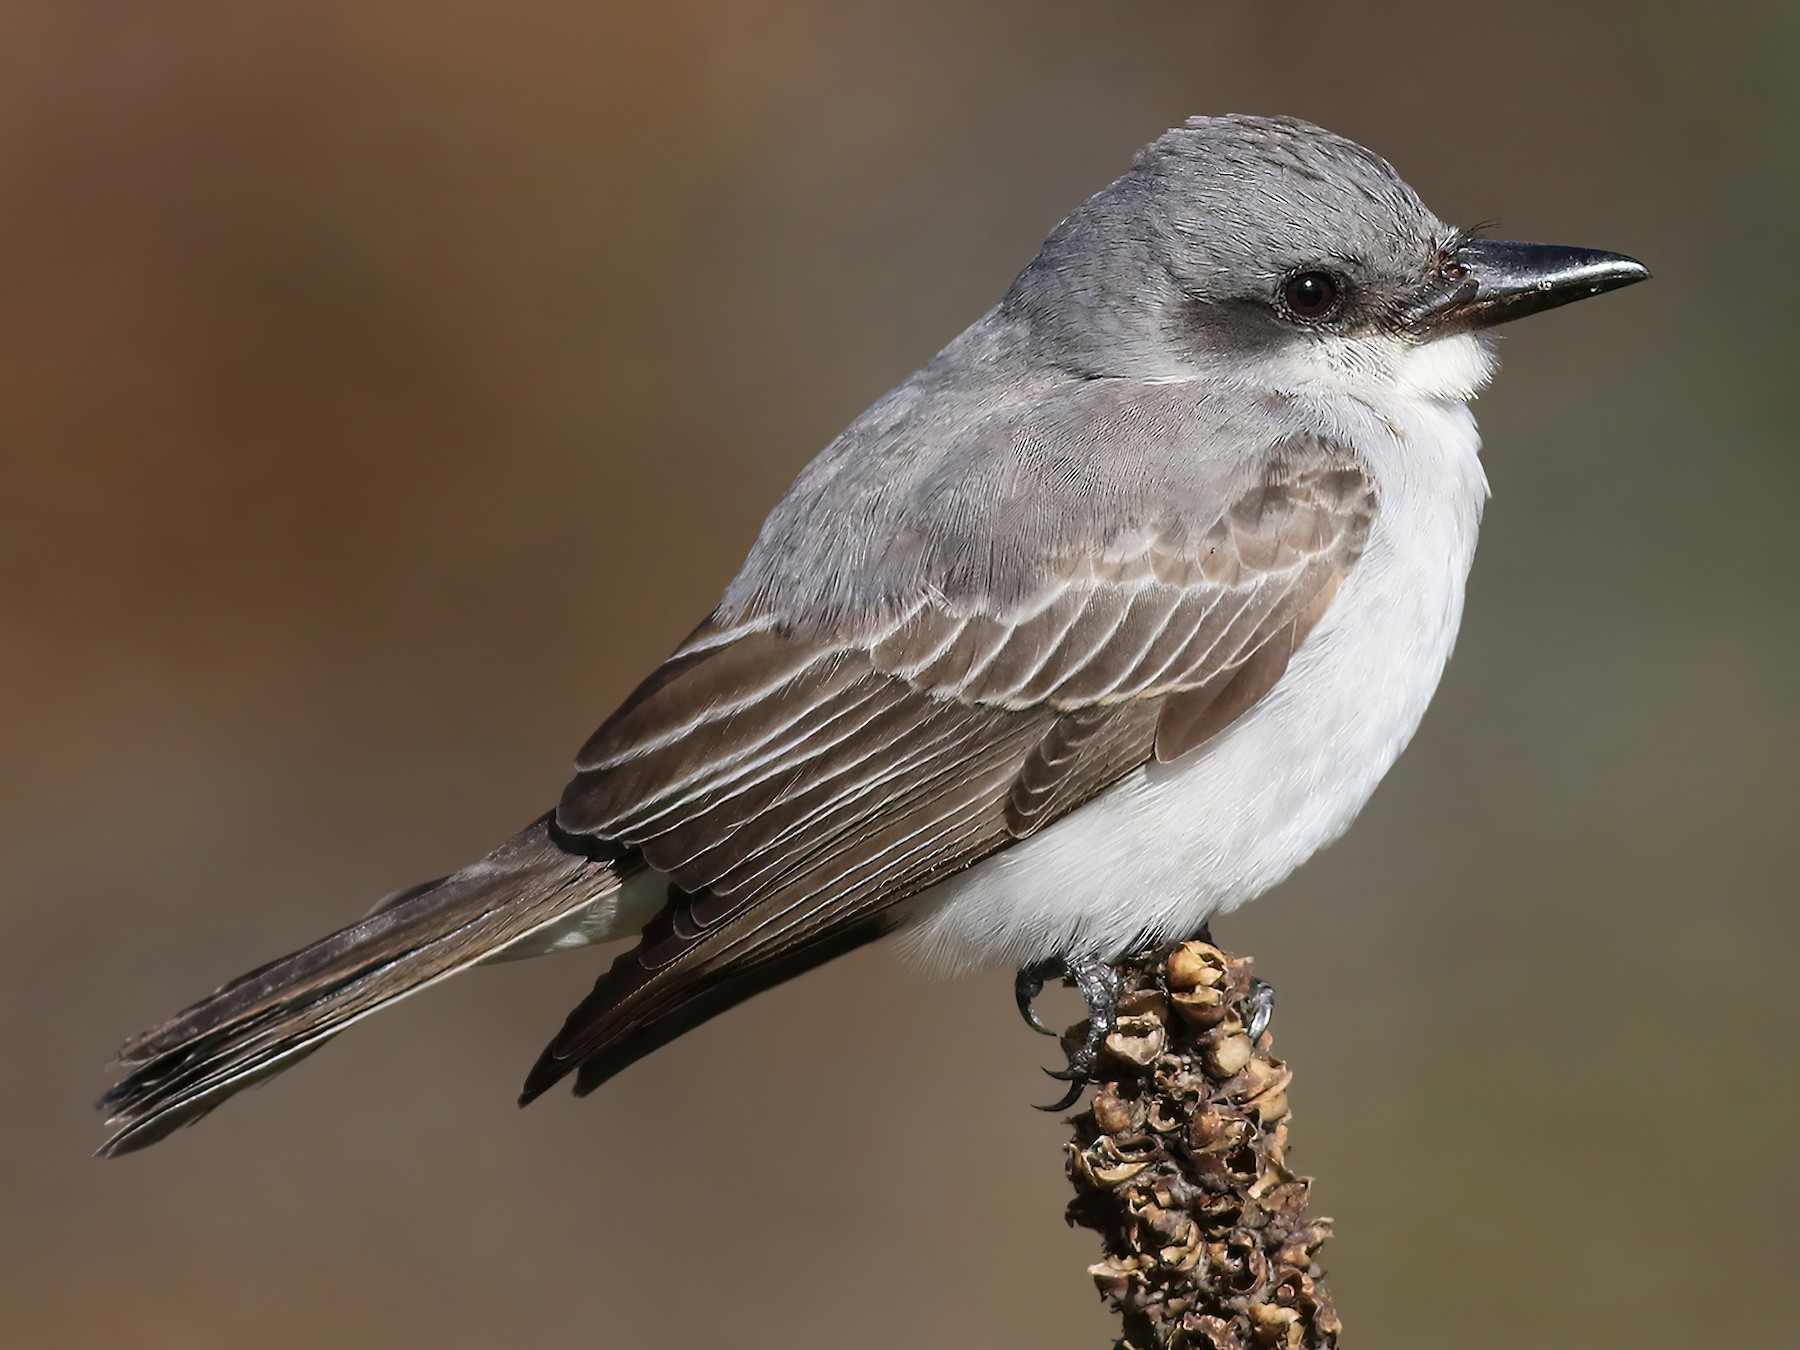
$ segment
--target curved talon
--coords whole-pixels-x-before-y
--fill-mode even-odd
[[[1259,1040],[1268,1027],[1272,1018],[1275,995],[1274,987],[1266,981],[1253,976],[1250,981],[1250,988],[1245,1000],[1245,1006],[1250,1015],[1246,1030],[1253,1043]]]
[[[1039,1019],[1033,1007],[1036,997],[1042,993],[1047,980],[1062,977],[1066,972],[1066,966],[1060,958],[1050,958],[1021,967],[1015,976],[1015,998],[1020,1012],[1027,1025],[1041,1034],[1055,1037],[1058,1033]]]
[[[1086,1081],[1079,1081],[1072,1084],[1062,1098],[1057,1102],[1046,1105],[1038,1105],[1035,1109],[1049,1113],[1058,1113],[1066,1110],[1076,1103],[1087,1086]]]

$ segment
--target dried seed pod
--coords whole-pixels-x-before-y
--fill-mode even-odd
[[[1220,989],[1202,986],[1193,989],[1170,992],[1170,1000],[1176,1014],[1188,1022],[1204,1026],[1213,1025],[1224,1018],[1228,1005],[1226,993]]]
[[[1145,1017],[1161,1022],[1167,1020],[1169,1003],[1167,992],[1159,988],[1126,989],[1120,993],[1115,1010],[1118,1019]]]
[[[1281,1347],[1285,1350],[1296,1350],[1303,1345],[1304,1330],[1299,1324],[1299,1314],[1292,1309],[1270,1304],[1260,1304],[1252,1307],[1250,1313],[1257,1344],[1262,1346]]]
[[[1242,1343],[1236,1335],[1230,1322],[1211,1315],[1198,1315],[1184,1320],[1169,1342],[1173,1350],[1240,1350]]]
[[[1108,1034],[1103,1043],[1106,1053],[1116,1059],[1141,1068],[1150,1065],[1162,1054],[1167,1042],[1166,1030],[1162,1021],[1150,1017],[1139,1016],[1135,1017],[1120,1017],[1114,1030]]]
[[[1285,1118],[1289,1110],[1288,1102],[1285,1090],[1279,1089],[1267,1093],[1246,1104],[1255,1111],[1259,1119],[1267,1123]]]
[[[1251,1057],[1225,1086],[1233,1099],[1241,1103],[1247,1103],[1278,1084],[1285,1085],[1288,1076],[1283,1065],[1268,1058]]]
[[[1223,1037],[1210,1046],[1207,1052],[1207,1063],[1212,1076],[1229,1080],[1250,1062],[1254,1054],[1254,1046],[1247,1034],[1241,1032]]]
[[[1200,941],[1191,941],[1180,944],[1169,954],[1166,964],[1166,981],[1169,989],[1186,991],[1198,988],[1215,986],[1228,981],[1230,958],[1218,948]]]
[[[1123,1143],[1113,1136],[1103,1134],[1086,1147],[1071,1145],[1070,1171],[1091,1186],[1111,1189],[1138,1175],[1150,1163],[1156,1147],[1147,1141],[1137,1146]]]
[[[1132,1130],[1134,1122],[1134,1113],[1129,1104],[1110,1088],[1104,1088],[1096,1093],[1090,1109],[1099,1128],[1108,1135],[1120,1135]]]
[[[1149,1100],[1143,1112],[1146,1127],[1160,1134],[1168,1134],[1180,1130],[1186,1123],[1183,1112],[1164,1095],[1158,1094]]]
[[[1122,962],[1118,1025],[1107,1039],[1100,1083],[1089,1109],[1074,1116],[1068,1170],[1076,1191],[1068,1219],[1101,1234],[1105,1258],[1090,1269],[1098,1289],[1123,1318],[1121,1350],[1332,1350],[1341,1330],[1316,1260],[1330,1223],[1308,1215],[1309,1183],[1286,1166],[1291,1071],[1271,1054],[1267,1035],[1253,1044],[1248,1033],[1249,964],[1207,943],[1190,941],[1167,951],[1144,951]]]

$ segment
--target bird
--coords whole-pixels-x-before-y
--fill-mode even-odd
[[[1068,977],[1089,1003],[1089,1032],[1059,1072],[1079,1094],[1112,1016],[1113,962],[1146,943],[1180,940],[1270,888],[1346,830],[1417,729],[1453,649],[1487,489],[1470,402],[1495,373],[1494,326],[1648,278],[1644,265],[1617,252],[1501,240],[1442,222],[1382,157],[1302,119],[1236,115],[1192,118],[1140,149],[1125,172],[1062,219],[994,307],[830,441],[775,506],[717,606],[588,738],[556,806],[469,867],[389,896],[358,921],[244,975],[125,1044],[106,1096],[108,1157],[142,1148],[294,1062],[360,1019],[472,966],[633,937],[528,1070],[521,1105],[569,1077],[583,1096],[667,1041],[773,985],[889,934],[933,970],[1011,965],[1022,1012],[1048,977]]]

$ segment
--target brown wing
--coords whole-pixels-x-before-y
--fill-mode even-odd
[[[882,931],[897,903],[1054,820],[1151,757],[1169,760],[1205,742],[1269,691],[1361,553],[1375,510],[1371,483],[1347,457],[1323,452],[1276,473],[1197,536],[1177,529],[1124,532],[1104,550],[1049,560],[1041,593],[1014,607],[936,593],[903,614],[852,632],[810,633],[760,615],[734,625],[708,622],[588,741],[557,815],[561,830],[635,855],[672,879],[670,903],[570,1017],[526,1080],[525,1101],[580,1065],[580,1093],[704,1017]]]

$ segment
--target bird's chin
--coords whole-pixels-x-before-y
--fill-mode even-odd
[[[1493,337],[1485,332],[1465,331],[1441,336],[1422,342],[1407,344],[1395,363],[1395,380],[1402,392],[1413,397],[1444,400],[1466,400],[1475,396],[1492,378],[1499,365]]]
[[[1499,364],[1491,335],[1467,330],[1423,338],[1401,332],[1380,331],[1322,337],[1294,343],[1278,353],[1238,367],[1222,377],[1230,382],[1308,398],[1346,398],[1359,403],[1397,399],[1407,403],[1465,401],[1475,396],[1494,375]]]

